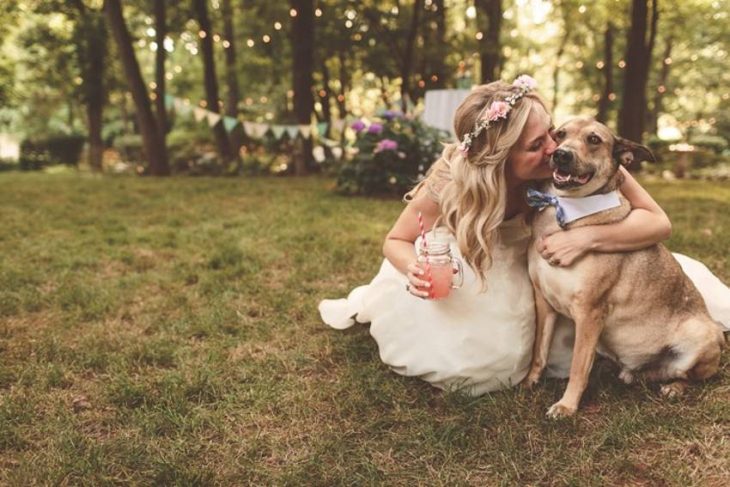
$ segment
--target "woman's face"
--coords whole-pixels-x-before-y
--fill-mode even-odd
[[[518,183],[534,180],[550,178],[552,174],[549,164],[550,157],[557,146],[551,135],[552,124],[551,117],[541,106],[536,105],[531,111],[519,140],[513,148],[506,166],[506,172],[508,179]]]

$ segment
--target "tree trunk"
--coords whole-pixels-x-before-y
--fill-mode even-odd
[[[298,124],[310,125],[314,106],[314,101],[312,92],[313,86],[314,51],[314,0],[290,0],[289,4],[298,14],[292,18],[291,38],[293,59],[293,71],[294,113]],[[297,176],[306,175],[307,167],[312,161],[312,137],[302,139],[294,158],[295,172]]]
[[[436,19],[436,41],[438,46],[443,48],[442,53],[435,61],[434,65],[433,74],[437,76],[437,79],[432,86],[437,89],[443,89],[446,85],[448,69],[445,62],[448,54],[447,32],[446,21],[446,8],[444,0],[435,0],[434,4],[437,9],[435,13]]]
[[[201,41],[201,49],[203,57],[204,69],[204,81],[206,94],[207,110],[217,114],[221,113],[219,102],[219,91],[215,65],[211,24],[208,13],[207,4],[207,0],[193,0],[196,15],[200,29],[205,34]],[[220,156],[224,161],[228,162],[232,160],[233,156],[227,133],[226,133],[223,123],[219,122],[213,128],[214,135],[216,140]]]
[[[236,48],[236,42],[234,28],[234,11],[229,0],[223,0],[221,4],[222,13],[224,24],[224,39],[229,43],[228,47],[224,49],[226,72],[227,96],[225,107],[225,114],[230,117],[238,118],[238,106],[240,99],[240,93],[237,75]],[[243,144],[242,129],[238,125],[230,134],[231,145],[234,154],[238,154],[239,149]]]
[[[649,133],[657,134],[658,128],[658,118],[662,111],[663,100],[670,69],[670,65],[664,61],[671,56],[673,45],[673,39],[670,35],[666,40],[664,51],[661,61],[662,65],[656,91],[654,93],[653,107],[650,113],[648,124],[649,124]]]
[[[424,0],[415,0],[411,19],[411,23],[406,42],[406,46],[401,67],[401,98],[402,112],[407,113],[408,101],[412,99],[412,92],[410,84],[411,72],[413,67],[415,42],[418,34],[420,17],[423,6]]]
[[[128,84],[134,100],[145,152],[149,160],[150,173],[154,175],[169,175],[169,168],[167,158],[167,153],[164,140],[159,134],[158,126],[152,111],[149,98],[134,51],[131,38],[125,23],[120,0],[105,0],[103,8],[111,31],[115,39]]]
[[[608,113],[611,101],[610,96],[613,92],[613,34],[614,28],[613,24],[609,22],[604,33],[604,66],[603,70],[604,78],[604,88],[599,103],[597,120],[605,124],[608,120]]]
[[[326,63],[326,59],[322,63],[322,67],[323,85],[324,95],[321,99],[323,122],[327,124],[324,136],[330,139],[330,134],[332,122],[331,107],[330,78],[329,70]]]
[[[106,88],[104,83],[105,61],[107,50],[107,32],[101,12],[84,9],[80,13],[79,23],[83,30],[84,40],[80,46],[79,54],[81,58],[83,95],[86,106],[89,148],[88,153],[88,163],[92,170],[101,172],[104,148],[104,144],[102,136],[103,118],[103,111],[106,100]]]
[[[167,33],[165,0],[154,0],[155,34],[157,49],[155,55],[155,72],[156,86],[155,90],[156,96],[155,102],[156,114],[160,135],[164,139],[169,129],[168,125],[165,98],[166,94],[165,62],[166,60],[166,52],[164,48],[164,41]]]
[[[481,63],[481,83],[487,83],[499,79],[501,64],[501,52],[500,37],[502,14],[502,0],[475,0],[475,5],[477,13],[477,25],[483,30],[484,36],[483,41],[479,43],[479,48]],[[486,19],[486,23],[484,18],[479,14],[483,14]]]
[[[340,119],[345,119],[347,114],[347,109],[346,105],[347,93],[349,85],[349,74],[346,63],[347,55],[344,50],[338,51],[339,69],[340,92],[337,98],[337,103]]]
[[[658,18],[658,0],[652,0],[651,25],[648,42],[647,38],[647,28],[648,0],[632,0],[632,20],[628,38],[625,60],[626,64],[622,102],[619,118],[618,128],[620,135],[630,140],[641,142],[643,135],[647,100],[646,91],[651,54],[656,33]]]

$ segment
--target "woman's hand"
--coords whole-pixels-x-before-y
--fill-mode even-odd
[[[407,265],[407,276],[409,281],[407,285],[407,291],[417,297],[425,299],[430,297],[430,288],[431,284],[427,280],[423,280],[425,272],[418,263],[414,262]]]
[[[536,242],[537,250],[551,265],[565,267],[569,267],[580,258],[593,248],[592,232],[590,227],[581,227],[563,231],[559,231],[542,237]]]

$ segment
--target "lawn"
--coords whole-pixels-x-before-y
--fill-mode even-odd
[[[320,323],[315,305],[323,297],[339,297],[373,276],[379,264],[381,241],[402,206],[399,201],[340,197],[331,191],[332,181],[323,179],[164,179],[1,173],[0,186],[0,485],[99,485],[110,484],[203,485],[727,485],[730,478],[730,353],[725,351],[722,374],[676,401],[661,400],[654,386],[620,384],[613,365],[598,361],[578,416],[558,422],[545,419],[545,410],[561,395],[564,381],[545,381],[532,393],[515,389],[475,398],[441,392],[416,379],[399,377],[383,366],[365,325],[337,332]],[[687,182],[647,182],[646,186],[668,212],[675,226],[670,248],[701,259],[726,282],[730,281],[730,188],[727,183]]]

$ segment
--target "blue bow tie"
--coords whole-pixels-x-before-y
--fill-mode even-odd
[[[554,206],[556,209],[556,216],[558,223],[561,228],[565,228],[566,224],[565,210],[560,204],[558,197],[548,194],[540,192],[530,188],[527,189],[527,202],[529,206],[541,210],[548,206]]]

